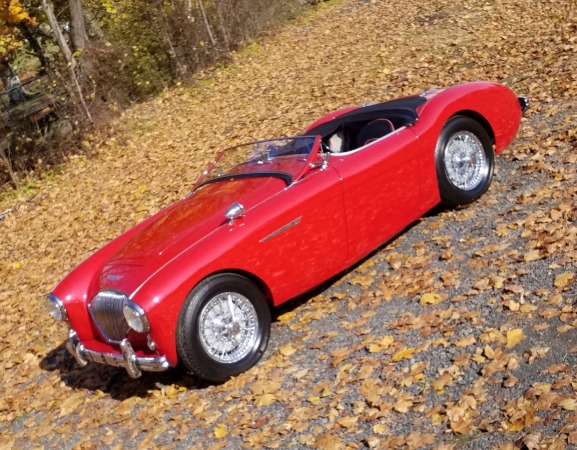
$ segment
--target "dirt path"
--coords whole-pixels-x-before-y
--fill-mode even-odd
[[[209,73],[194,87],[182,86],[127,112],[120,120],[85,143],[93,156],[72,158],[60,173],[40,183],[34,197],[0,222],[0,372],[0,446],[17,448],[154,448],[438,448],[566,448],[577,444],[577,316],[575,311],[577,112],[577,8],[572,0],[464,0],[458,3],[441,0],[346,0],[325,8],[236,54],[231,65]],[[279,311],[267,357],[256,368],[221,386],[207,386],[176,372],[131,380],[123,371],[101,367],[80,370],[62,346],[64,330],[50,320],[44,309],[44,295],[77,263],[125,229],[188,192],[213,149],[248,139],[298,133],[317,116],[343,106],[379,100],[476,79],[500,81],[533,101],[516,141],[497,161],[497,173],[490,192],[470,208],[454,211],[435,211],[332,284]]]

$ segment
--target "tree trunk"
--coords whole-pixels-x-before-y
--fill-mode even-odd
[[[229,37],[228,36],[227,27],[224,20],[221,9],[220,2],[217,2],[215,5],[216,10],[219,21],[220,26],[223,39],[226,49],[230,51],[231,50]]]
[[[167,54],[168,54],[170,60],[174,63],[176,75],[180,77],[186,72],[186,68],[181,64],[174,46],[171,38],[168,24],[166,16],[164,11],[163,4],[162,0],[159,0],[157,4],[160,17],[161,21],[161,26],[163,30],[164,40],[168,48]]]
[[[70,17],[70,38],[73,50],[77,55],[79,51],[81,51],[89,47],[89,40],[85,18],[84,8],[81,0],[68,0]],[[94,66],[87,54],[82,54],[80,58],[81,65],[80,70],[80,75],[83,77],[91,74],[94,70]]]
[[[202,15],[210,41],[213,47],[217,46],[216,45],[216,41],[212,32],[208,18],[205,9],[204,5],[202,0],[198,0],[197,3]]]
[[[75,70],[77,67],[77,62],[63,34],[53,10],[52,4],[50,0],[42,0],[42,7],[46,15],[48,21],[53,31],[60,49],[68,64],[70,76],[76,90],[72,90],[77,98],[82,111],[86,114],[87,118],[92,122],[92,118],[85,101]]]
[[[71,20],[70,25],[70,36],[73,49],[75,52],[83,49],[87,47],[89,43],[89,39],[84,18],[84,9],[82,4],[82,0],[68,0],[70,17]]]

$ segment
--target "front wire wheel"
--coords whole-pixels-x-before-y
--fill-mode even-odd
[[[208,356],[220,363],[233,364],[239,362],[250,353],[258,339],[260,333],[257,312],[250,300],[238,292],[224,292],[216,295],[205,304],[200,312],[199,323],[199,329],[200,339],[203,349]]]
[[[447,206],[452,207],[468,204],[476,200],[488,190],[492,179],[494,166],[494,154],[491,139],[486,131],[477,121],[465,116],[455,116],[446,123],[439,137],[435,153],[435,159],[438,183],[442,203]]]
[[[183,306],[179,317],[177,329],[177,347],[179,358],[185,368],[204,379],[213,382],[222,382],[247,370],[256,364],[261,358],[268,344],[271,320],[269,307],[262,293],[250,280],[235,274],[219,274],[204,280],[189,294]]]

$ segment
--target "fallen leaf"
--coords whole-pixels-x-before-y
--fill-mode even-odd
[[[426,293],[422,295],[420,300],[420,304],[424,306],[429,304],[433,305],[437,304],[442,300],[442,296],[438,294],[434,293]]]
[[[214,428],[214,436],[218,439],[222,438],[228,435],[228,432],[226,427],[224,424],[220,424]]]
[[[538,260],[542,258],[539,250],[535,249],[528,252],[523,255],[523,260],[526,262],[530,262]]]
[[[444,372],[442,375],[435,380],[431,382],[431,386],[437,391],[442,391],[446,386],[450,385],[453,381],[453,377],[448,372]]]
[[[523,333],[522,329],[512,329],[514,330],[509,330],[507,333],[507,348],[511,348],[514,347],[520,343],[524,338],[525,337]]]
[[[350,428],[357,424],[359,417],[357,416],[346,416],[348,417],[343,417],[338,419],[337,422],[341,427],[346,428]]]
[[[262,395],[257,395],[255,398],[255,406],[259,407],[263,407],[268,406],[277,401],[277,397],[275,395],[271,394],[264,394]]]
[[[554,282],[554,286],[559,289],[563,290],[564,289],[572,282],[574,278],[574,274],[571,272],[566,272],[556,276]]]

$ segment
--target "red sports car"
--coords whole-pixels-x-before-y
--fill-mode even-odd
[[[385,102],[344,109],[323,118],[311,125],[302,136],[254,142],[221,151],[202,174],[191,193],[113,240],[73,270],[47,297],[51,315],[68,326],[68,349],[81,366],[93,362],[126,368],[131,377],[140,377],[142,371],[163,371],[180,363],[199,377],[219,383],[252,367],[263,355],[269,339],[271,320],[270,309],[316,286],[355,263],[439,203],[452,207],[473,202],[488,189],[493,175],[494,157],[513,140],[528,101],[502,85],[486,82],[475,82]]]

